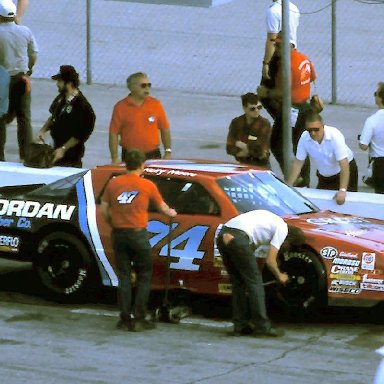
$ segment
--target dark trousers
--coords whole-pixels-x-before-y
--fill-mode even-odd
[[[158,148],[154,150],[146,153],[145,154],[147,160],[152,159],[161,159],[162,157],[161,153],[159,148]],[[123,148],[122,149],[122,161],[125,162],[125,157],[127,150]]]
[[[384,157],[377,157],[373,159],[372,175],[375,193],[382,194],[384,194]]]
[[[334,190],[338,190],[340,187],[340,173],[327,177],[323,176],[317,171],[318,181],[317,189]],[[358,188],[358,171],[357,164],[354,158],[349,164],[350,171],[350,175],[349,182],[347,190],[353,192],[357,192]]]
[[[20,159],[24,159],[27,148],[32,141],[31,112],[30,113],[31,99],[31,93],[27,89],[26,83],[23,77],[22,73],[11,77],[10,81],[9,96],[9,102],[8,113],[0,119],[0,161],[5,161],[4,149],[6,141],[6,124],[10,123],[16,116],[17,122],[17,136],[19,148],[19,153]]]
[[[132,313],[137,321],[145,318],[150,291],[152,272],[152,253],[146,229],[139,230],[131,229],[114,229],[112,235],[113,247],[115,252],[118,281],[118,299],[120,311],[120,316],[122,320],[130,320]],[[132,287],[131,278],[132,266],[136,273],[136,290],[134,310],[132,310]]]
[[[265,300],[265,295],[261,273],[258,267],[252,246],[249,243],[249,239],[247,235],[241,231],[233,230],[224,227],[219,234],[217,241],[218,248],[231,281],[232,285],[232,299],[233,321],[235,330],[240,330],[251,322],[254,327],[267,329],[271,325],[267,315]],[[234,238],[226,246],[223,241],[223,234],[228,233],[233,234]]]
[[[279,164],[282,171],[284,171],[284,165],[285,167],[284,158],[283,138],[282,119],[282,114],[280,110],[274,121],[271,137],[271,151]],[[303,104],[296,106],[299,110],[297,121],[295,126],[292,130],[292,140],[293,152],[296,156],[298,142],[302,133],[304,132],[305,128],[305,115],[309,105],[310,104],[304,103]],[[303,179],[302,186],[310,187],[310,162],[309,157],[307,157],[301,170],[300,175]]]

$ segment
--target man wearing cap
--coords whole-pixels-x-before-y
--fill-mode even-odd
[[[15,24],[16,10],[16,5],[10,0],[0,0],[0,63],[8,73],[10,77],[8,113],[0,120],[0,161],[5,161],[4,148],[6,140],[6,124],[9,123],[16,117],[17,121],[17,135],[19,147],[19,153],[20,159],[24,159],[26,150],[29,144],[32,140],[31,114],[30,110],[31,100],[31,87],[29,77],[32,73],[33,67],[36,62],[38,50],[36,41],[31,31],[28,27]]]
[[[109,129],[109,146],[112,163],[119,163],[124,160],[126,151],[132,149],[138,149],[145,153],[147,159],[157,159],[162,157],[160,149],[160,136],[165,151],[164,158],[168,159],[171,158],[171,139],[169,123],[163,107],[159,100],[150,96],[150,91],[151,85],[146,74],[141,72],[130,75],[127,79],[127,86],[131,93],[125,98],[119,101],[114,107]],[[119,142],[122,147],[122,159],[120,160],[118,153],[118,148]]]
[[[96,117],[91,105],[79,89],[79,76],[74,67],[70,65],[62,65],[58,74],[52,76],[52,79],[57,81],[57,85],[59,94],[52,103],[49,110],[51,115],[39,132],[35,140],[37,142],[43,140],[46,132],[50,131],[54,144],[54,160],[55,165],[71,167],[82,167],[82,160],[85,150],[85,143],[93,131]]]

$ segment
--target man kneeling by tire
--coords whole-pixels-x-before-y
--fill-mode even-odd
[[[286,284],[290,277],[280,270],[277,263],[277,256],[279,251],[288,251],[292,246],[299,247],[304,241],[304,235],[301,229],[287,225],[282,218],[266,210],[254,210],[237,216],[225,223],[218,236],[217,245],[230,278],[232,285],[232,303],[234,330],[233,335],[278,336],[284,334],[272,327],[266,311],[265,298],[262,276],[257,264],[254,251],[261,246],[270,246],[266,258],[266,264],[280,284]],[[248,313],[248,309],[250,313],[250,319]]]

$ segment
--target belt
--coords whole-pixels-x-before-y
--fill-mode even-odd
[[[125,231],[132,232],[137,232],[144,231],[147,229],[145,228],[113,228],[113,231],[116,232],[121,232]]]

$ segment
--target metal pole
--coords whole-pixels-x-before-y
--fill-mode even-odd
[[[87,0],[86,5],[86,80],[88,85],[92,84],[92,72],[91,51],[91,0]]]
[[[332,104],[336,104],[337,102],[337,73],[336,42],[336,0],[332,0],[331,14],[332,30],[332,38],[331,36],[332,44],[332,101],[331,99]]]
[[[290,120],[291,98],[291,49],[290,44],[289,21],[289,0],[282,0],[282,30],[283,34],[282,65],[283,70],[282,73],[282,89],[283,93],[282,104],[282,119],[284,159],[284,167],[283,172],[286,179],[289,175],[292,159],[292,129]]]

